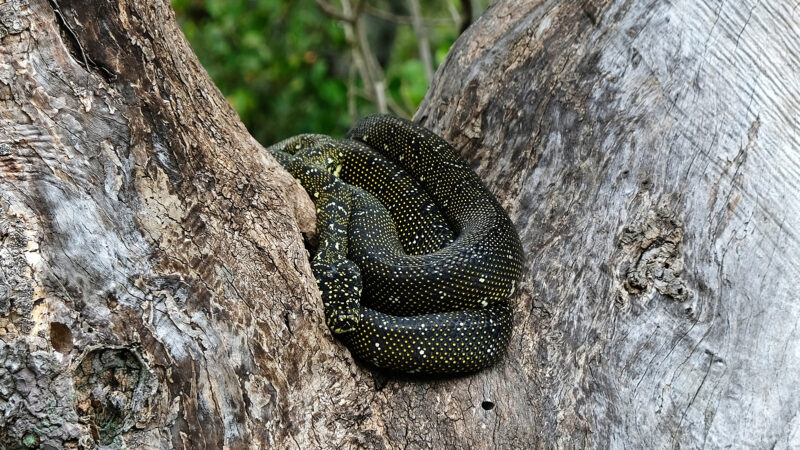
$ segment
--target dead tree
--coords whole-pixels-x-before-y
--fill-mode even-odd
[[[800,330],[800,258],[800,138],[800,32],[795,1],[739,2],[680,0],[670,2],[510,0],[496,3],[461,37],[438,72],[416,120],[438,131],[462,152],[509,211],[527,250],[527,270],[516,300],[515,333],[506,358],[493,369],[458,379],[412,379],[384,376],[358,364],[326,329],[301,232],[311,233],[314,217],[307,197],[248,134],[191,52],[165,0],[11,0],[0,3],[0,426],[2,447],[257,448],[533,448],[796,447],[800,444]]]

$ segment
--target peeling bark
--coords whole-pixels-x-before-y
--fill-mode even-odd
[[[507,356],[496,368],[458,379],[394,378],[360,366],[326,329],[301,233],[313,233],[313,206],[299,187],[250,136],[201,67],[178,28],[167,1],[10,0],[0,4],[0,426],[0,447],[297,448],[765,447],[792,448],[800,445],[798,302],[800,199],[797,185],[800,35],[793,6],[787,2],[725,4],[720,2],[506,1],[495,4],[456,42],[416,117],[458,147],[509,211],[527,250],[528,267],[516,301],[515,333]]]

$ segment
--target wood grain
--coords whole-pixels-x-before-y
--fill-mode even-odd
[[[629,448],[726,447],[793,448],[800,446],[800,364],[799,191],[800,31],[797,8],[790,2],[506,0],[495,3],[459,39],[438,71],[416,118],[458,147],[511,214],[527,251],[527,269],[516,302],[515,330],[508,356],[494,369],[458,379],[393,378],[361,367],[327,331],[301,233],[313,234],[313,206],[295,183],[250,136],[191,52],[165,0],[10,0],[0,6],[0,447],[171,448]]]

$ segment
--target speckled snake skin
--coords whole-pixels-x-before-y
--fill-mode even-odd
[[[327,325],[355,356],[387,370],[411,373],[450,374],[473,372],[494,364],[504,352],[510,337],[513,315],[508,301],[521,275],[523,256],[519,238],[508,216],[471,169],[445,140],[411,122],[388,116],[370,116],[359,121],[341,141],[322,135],[299,135],[269,147],[281,164],[301,183],[316,204],[320,245],[311,265],[322,295]]]

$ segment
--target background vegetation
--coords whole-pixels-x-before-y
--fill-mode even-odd
[[[173,5],[184,32],[204,66],[255,137],[265,145],[295,134],[309,132],[341,136],[357,117],[383,110],[397,115],[410,117],[419,105],[428,87],[426,65],[434,71],[464,27],[486,7],[488,0],[440,0],[420,2],[416,0],[172,0]],[[430,49],[430,62],[426,64],[424,49]]]

